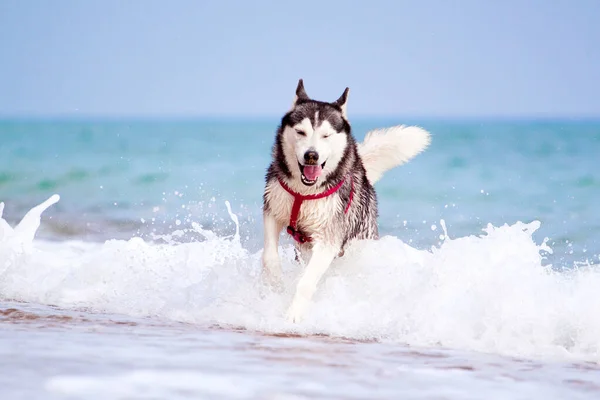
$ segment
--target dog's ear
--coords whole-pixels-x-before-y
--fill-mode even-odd
[[[300,79],[297,86],[296,91],[296,92],[292,106],[293,109],[299,100],[309,100],[309,98],[305,90],[303,82],[303,79]]]
[[[347,101],[349,90],[348,86],[343,93],[333,104],[341,108],[342,114],[344,118],[347,118]]]

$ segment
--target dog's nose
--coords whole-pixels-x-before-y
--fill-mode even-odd
[[[309,151],[305,152],[304,157],[305,163],[309,165],[316,165],[318,161],[319,156],[317,152],[313,150],[307,150]]]

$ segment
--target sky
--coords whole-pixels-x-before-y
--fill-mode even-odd
[[[264,116],[280,115],[289,109],[299,77],[303,78],[308,95],[318,100],[333,101],[349,86],[348,112],[350,116],[506,117],[600,117],[600,0],[517,0],[493,1],[462,0],[366,1],[228,1],[130,0],[126,1],[0,0],[0,116],[133,116],[137,117]]]

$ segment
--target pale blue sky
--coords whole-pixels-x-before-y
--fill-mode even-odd
[[[600,0],[416,1],[133,1],[66,1],[0,0],[0,115],[146,116],[279,115],[290,106],[298,77],[304,78],[308,95],[323,100],[335,100],[346,86],[350,86],[349,116],[381,115],[455,117],[492,116],[600,116]]]

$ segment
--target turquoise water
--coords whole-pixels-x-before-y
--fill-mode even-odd
[[[5,218],[15,222],[30,208],[54,193],[61,194],[61,201],[47,212],[39,236],[52,239],[104,240],[139,235],[147,239],[189,227],[192,221],[221,234],[231,234],[234,229],[223,202],[228,199],[241,222],[242,242],[250,249],[259,249],[262,241],[260,210],[264,175],[278,119],[235,119],[187,121],[149,120],[75,120],[49,121],[5,120],[0,123],[0,200],[6,203]],[[408,164],[387,173],[377,186],[380,203],[380,226],[383,234],[392,234],[421,249],[439,244],[440,220],[444,219],[451,237],[478,235],[488,223],[498,225],[539,220],[542,226],[534,236],[540,240],[547,236],[554,252],[547,260],[558,266],[570,267],[575,262],[597,262],[600,251],[600,216],[596,206],[600,193],[600,173],[596,163],[600,148],[600,123],[563,121],[448,121],[372,119],[353,121],[354,136],[361,140],[369,129],[402,123],[417,124],[429,130],[434,138],[431,147]],[[191,233],[177,238],[181,241],[197,240]]]

